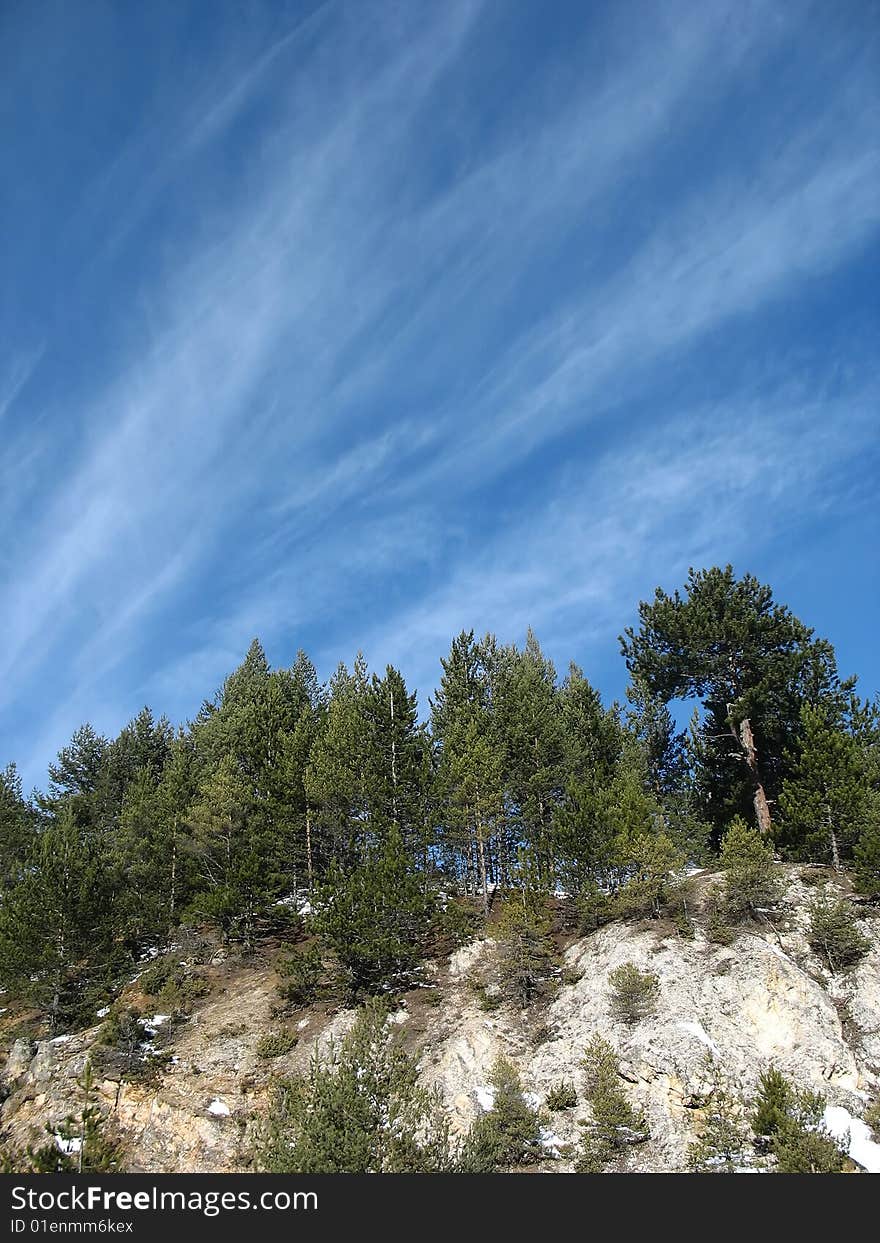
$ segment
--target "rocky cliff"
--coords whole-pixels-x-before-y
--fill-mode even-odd
[[[692,880],[696,930],[691,939],[664,925],[615,923],[564,946],[562,979],[551,997],[527,1011],[485,1005],[496,962],[492,937],[471,942],[442,961],[429,963],[426,985],[401,997],[391,1017],[418,1058],[423,1079],[441,1092],[456,1130],[464,1130],[479,1110],[492,1103],[487,1081],[494,1058],[503,1053],[518,1066],[526,1090],[537,1103],[561,1080],[579,1083],[584,1047],[596,1031],[615,1047],[630,1096],[646,1112],[652,1138],[627,1156],[628,1169],[680,1170],[718,1077],[741,1095],[752,1093],[761,1072],[773,1063],[798,1085],[823,1092],[831,1108],[829,1118],[851,1129],[853,1158],[865,1169],[878,1169],[880,1150],[861,1118],[880,1090],[880,921],[865,908],[861,922],[873,948],[852,973],[833,974],[806,941],[808,889],[798,868],[788,870],[785,914],[742,931],[730,946],[708,940],[700,913],[717,880],[708,874]],[[212,992],[181,1022],[153,1015],[144,1037],[164,1054],[151,1075],[139,1081],[105,1068],[99,1074],[98,1098],[116,1121],[134,1171],[226,1171],[246,1168],[250,1130],[265,1103],[271,1076],[301,1067],[316,1048],[351,1025],[354,1011],[324,1006],[301,1011],[286,1023],[298,1033],[298,1043],[289,1053],[267,1059],[260,1038],[277,1027],[278,979],[272,954],[241,963],[216,956],[203,967]],[[81,1105],[77,1081],[100,1031],[99,1026],[35,1043],[19,1038],[10,1049],[4,1073],[3,1137],[12,1148],[32,1142]],[[626,961],[657,975],[660,988],[655,1014],[636,1023],[622,1023],[613,1016],[608,973]],[[584,1107],[553,1115],[543,1170],[571,1170],[566,1146],[577,1140]]]

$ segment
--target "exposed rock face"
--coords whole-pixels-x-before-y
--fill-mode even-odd
[[[435,975],[440,1004],[418,1006],[418,994],[392,1017],[419,1057],[423,1079],[441,1092],[457,1130],[464,1130],[476,1114],[494,1059],[503,1052],[519,1067],[525,1088],[539,1101],[563,1078],[581,1088],[583,1048],[597,1031],[616,1048],[630,1098],[646,1111],[652,1138],[629,1155],[630,1169],[681,1170],[700,1110],[712,1090],[709,1054],[728,1085],[747,1095],[771,1061],[798,1085],[823,1092],[832,1106],[842,1106],[858,1119],[880,1084],[880,920],[864,921],[875,948],[851,975],[831,978],[807,945],[803,892],[795,882],[788,897],[797,907],[781,933],[773,928],[741,935],[729,948],[710,944],[699,932],[693,941],[616,923],[571,945],[566,953],[567,980],[547,1006],[526,1016],[503,1007],[487,1013],[468,980],[472,971],[491,971],[494,942],[479,940],[457,952]],[[245,969],[168,1038],[174,1060],[155,1087],[105,1079],[99,1093],[126,1138],[132,1170],[226,1171],[243,1168],[250,1125],[264,1105],[272,1075],[304,1066],[315,1045],[340,1036],[353,1022],[353,1012],[304,1012],[300,1019],[300,1045],[288,1055],[267,1062],[257,1056],[258,1037],[277,1024],[271,1012],[276,1000],[274,971],[267,967]],[[38,1138],[46,1122],[54,1124],[79,1107],[76,1084],[97,1028],[72,1037],[12,1046],[5,1072],[8,1095],[1,1112],[4,1135],[16,1146]],[[612,1017],[609,972],[626,961],[657,975],[661,989],[655,1015],[629,1026]],[[586,1109],[580,1100],[576,1109],[553,1115],[552,1130],[559,1143],[576,1142]],[[569,1159],[547,1162],[550,1169],[571,1169]]]

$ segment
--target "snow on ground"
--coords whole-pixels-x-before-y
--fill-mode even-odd
[[[849,1132],[848,1150],[850,1157],[869,1173],[880,1173],[880,1143],[873,1140],[871,1130],[863,1120],[855,1118],[843,1107],[828,1105],[824,1112],[824,1122],[831,1134],[839,1141],[845,1141]]]
[[[54,1037],[51,1042],[53,1044],[63,1044],[68,1042],[73,1038],[71,1034],[65,1034]]]
[[[495,1096],[495,1090],[492,1086],[478,1085],[473,1089],[477,1103],[484,1112],[489,1112],[494,1108]]]
[[[106,1017],[109,1013],[110,1007],[109,1005],[105,1005],[96,1011],[96,1017],[100,1019]]]
[[[564,1142],[550,1127],[541,1127],[540,1132],[540,1139],[542,1148],[550,1155],[557,1158],[561,1155],[560,1151],[563,1146]]]
[[[207,1112],[214,1117],[229,1117],[231,1112],[229,1106],[219,1098],[215,1098],[208,1106]]]
[[[720,1057],[720,1052],[717,1046],[697,1019],[690,1022],[682,1022],[678,1024],[679,1029],[695,1036],[702,1044],[706,1046],[715,1057]]]
[[[277,900],[275,906],[283,906],[292,908],[301,915],[309,915],[313,914],[313,910],[312,905],[307,895],[303,892],[294,892],[283,897]]]
[[[151,1035],[155,1033],[161,1026],[168,1022],[171,1016],[166,1014],[156,1014],[143,1020],[143,1024],[145,1031]]]
[[[66,1155],[71,1155],[79,1152],[82,1146],[82,1139],[79,1137],[73,1137],[66,1139],[56,1134],[55,1139],[57,1149]]]

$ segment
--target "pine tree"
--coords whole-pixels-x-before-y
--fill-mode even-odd
[[[684,598],[676,591],[671,597],[658,588],[653,602],[639,605],[640,629],[628,628],[620,643],[630,674],[661,700],[695,696],[703,700],[704,721],[701,727],[709,815],[719,824],[749,807],[761,834],[771,831],[771,802],[778,794],[786,769],[785,755],[798,737],[802,702],[837,689],[852,687],[838,681],[832,647],[819,639],[784,607],[774,603],[771,590],[748,574],[737,581],[731,567],[689,572]]]
[[[228,755],[222,759],[214,772],[202,781],[198,798],[191,809],[184,846],[194,861],[202,883],[194,899],[197,907],[203,914],[216,921],[227,939],[240,938],[246,950],[253,948],[256,919],[269,901],[278,897],[283,885],[273,865],[273,842],[254,804],[251,785],[239,770],[232,756]]]
[[[505,649],[500,666],[496,712],[500,736],[504,746],[504,773],[507,797],[518,841],[530,849],[547,885],[551,882],[554,870],[552,826],[553,809],[561,797],[565,782],[564,727],[554,666],[543,654],[537,639],[530,628],[523,652],[513,647]]]
[[[752,1106],[751,1122],[759,1145],[775,1158],[775,1171],[779,1173],[842,1173],[846,1166],[846,1152],[829,1131],[824,1122],[825,1098],[820,1094],[797,1089],[773,1067],[761,1075],[758,1092]]]
[[[436,779],[437,797],[443,822],[441,846],[467,893],[482,894],[484,914],[489,908],[489,886],[510,875],[509,843],[504,839],[504,754],[493,707],[496,656],[493,641],[488,637],[479,644],[474,642],[473,631],[459,635],[453,642],[449,657],[442,661],[443,671],[440,688],[431,703],[433,735],[439,750]]]
[[[347,865],[363,859],[372,839],[369,817],[368,785],[370,728],[366,703],[370,692],[365,661],[360,654],[351,673],[341,664],[330,683],[330,695],[322,725],[311,748],[304,778],[304,788],[310,807],[314,808],[316,831],[325,842],[328,859]]]
[[[397,670],[389,665],[383,678],[373,675],[365,706],[368,725],[366,785],[369,821],[374,840],[379,841],[392,828],[400,833],[412,857],[424,857],[425,839],[423,779],[425,775],[424,754],[430,745],[425,730],[418,724],[417,695],[408,693],[404,680]]]
[[[756,830],[752,829],[740,818],[735,818],[723,839],[720,860],[726,876],[725,891],[725,910],[730,919],[737,920],[775,906],[779,900],[779,884],[776,877],[772,847]]]
[[[42,1145],[33,1145],[21,1154],[7,1154],[0,1166],[3,1172],[61,1174],[92,1174],[122,1171],[123,1153],[122,1145],[107,1117],[96,1102],[94,1078],[91,1062],[87,1061],[83,1071],[77,1082],[83,1096],[83,1106],[78,1115],[69,1114],[57,1128],[48,1123],[46,1129],[52,1139]]]
[[[592,687],[577,664],[572,663],[558,695],[563,737],[562,742],[566,783],[605,786],[611,781],[621,756],[624,734],[617,703],[607,710],[603,706],[599,692]]]
[[[870,813],[864,762],[857,739],[846,728],[833,703],[805,704],[801,711],[802,732],[799,749],[783,785],[780,800],[780,841],[795,857],[829,862],[839,871],[842,859],[851,859],[864,823]]]
[[[542,1116],[525,1101],[519,1074],[511,1062],[502,1056],[496,1060],[489,1078],[493,1091],[492,1108],[477,1117],[465,1138],[459,1158],[459,1171],[465,1173],[492,1173],[532,1164],[540,1160],[543,1154],[541,1139]]]
[[[527,851],[521,851],[517,890],[513,891],[504,906],[496,930],[498,945],[498,968],[503,992],[514,1003],[524,1009],[548,991],[557,969],[557,959],[551,935],[552,923],[547,907],[547,895],[541,886],[540,868]]]
[[[391,829],[383,843],[372,851],[365,862],[347,872],[339,863],[332,864],[325,881],[316,894],[316,928],[336,956],[345,973],[349,990],[353,995],[376,992],[390,985],[399,985],[408,979],[422,958],[434,910],[434,897],[413,867],[398,830]]]
[[[88,972],[100,967],[111,954],[114,907],[106,873],[93,835],[78,819],[75,798],[60,805],[57,815],[50,819],[37,836],[20,879],[5,895],[0,906],[0,976],[8,987],[46,1007],[53,1032],[63,1021],[75,1016],[81,1006],[83,988],[88,982]]]
[[[417,1068],[387,1024],[387,1007],[374,1000],[361,1011],[351,1032],[322,1056],[316,1050],[306,1074],[279,1083],[257,1141],[256,1158],[259,1168],[270,1173],[420,1173],[450,1171],[452,1158],[448,1129],[439,1098],[418,1084]]]
[[[14,885],[21,877],[24,864],[32,848],[37,827],[36,813],[23,797],[21,779],[14,764],[9,764],[4,770],[0,770],[0,892]]]
[[[695,1173],[729,1174],[738,1172],[750,1166],[753,1159],[749,1151],[749,1141],[739,1102],[724,1086],[713,1062],[710,1068],[714,1079],[713,1088],[706,1106],[700,1136],[688,1147],[687,1160],[688,1169]]]
[[[591,1107],[591,1118],[582,1123],[583,1133],[580,1152],[575,1167],[578,1173],[600,1173],[629,1146],[645,1142],[649,1136],[647,1124],[643,1114],[631,1106],[620,1086],[619,1062],[612,1047],[596,1033],[587,1047],[583,1063],[586,1082],[586,1095]]]

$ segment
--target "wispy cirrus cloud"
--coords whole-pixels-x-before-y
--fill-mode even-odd
[[[822,489],[819,461],[865,462],[871,419],[848,412],[841,391],[863,412],[870,396],[870,323],[824,337],[806,322],[804,306],[834,324],[834,298],[879,238],[878,90],[870,69],[876,42],[815,9],[812,22],[769,3],[613,7],[542,23],[535,12],[463,1],[442,6],[316,5],[303,13],[257,6],[247,28],[227,16],[193,48],[170,41],[138,124],[127,125],[59,228],[70,243],[69,272],[52,275],[44,360],[15,407],[33,416],[27,435],[0,448],[1,504],[15,538],[4,540],[0,714],[12,724],[51,688],[60,708],[31,732],[30,762],[86,715],[111,730],[146,697],[182,716],[222,677],[254,632],[288,655],[303,643],[328,663],[363,646],[423,680],[459,624],[542,629],[554,644],[585,644],[596,618],[613,630],[645,567],[680,568],[684,558],[761,548]],[[62,326],[93,314],[101,347],[85,360],[64,353]],[[774,495],[774,523],[733,524],[734,510],[758,511],[759,496]],[[830,444],[821,429],[829,416],[843,432]],[[821,404],[804,394],[810,375],[824,392]]]

